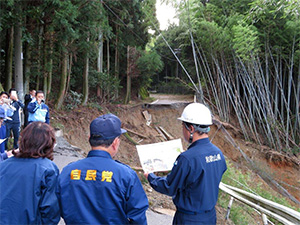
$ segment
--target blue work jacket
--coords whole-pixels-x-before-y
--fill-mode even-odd
[[[59,171],[56,165],[50,160],[46,158],[20,158],[12,157],[0,163],[0,224],[57,224],[60,219],[58,198],[55,193]]]
[[[12,109],[7,109],[6,112],[8,117],[9,115],[10,119],[6,120],[6,123],[18,124],[20,123],[20,119],[19,112],[20,108],[24,109],[24,104],[19,100],[17,101],[12,101],[11,105],[16,109],[14,110],[12,115],[10,117],[9,114],[11,110]]]
[[[50,123],[49,107],[44,103],[38,104],[39,103],[35,100],[33,100],[33,101],[29,103],[27,107],[28,115],[28,121],[29,123],[37,121],[44,122],[48,124]]]
[[[145,213],[148,207],[148,200],[138,177],[136,173],[130,167],[112,159],[108,152],[100,150],[91,150],[86,158],[70,164],[64,168],[59,177],[58,188],[58,193],[61,210],[61,214],[66,224],[147,224]]]
[[[147,177],[150,184],[156,191],[173,197],[173,201],[178,211],[185,212],[188,214],[196,213],[200,214],[213,209],[215,207],[218,197],[219,184],[223,174],[227,170],[225,159],[220,149],[213,145],[208,138],[201,139],[194,142],[189,146],[188,150],[179,155],[175,162],[171,172],[165,177],[160,177],[156,176],[152,173]]]

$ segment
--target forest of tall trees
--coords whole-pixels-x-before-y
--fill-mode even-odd
[[[130,75],[134,74],[133,85],[138,85],[132,90],[139,91],[143,84],[147,86],[149,82],[139,82],[147,79],[148,74],[163,68],[160,59],[153,49],[150,53],[144,50],[151,37],[147,30],[152,26],[153,20],[157,25],[157,20],[155,16],[155,0],[148,1],[132,0],[128,1],[74,0],[25,0],[9,0],[0,2],[0,42],[1,56],[0,60],[1,83],[5,91],[13,87],[17,88],[20,98],[31,89],[43,90],[49,99],[54,101],[56,109],[61,109],[68,94],[73,93],[81,94],[81,104],[86,104],[89,98],[102,102],[110,101],[118,98],[119,91],[122,86],[126,88],[126,80],[128,68],[134,68]],[[145,68],[134,61],[128,61],[132,64],[127,65],[127,52],[128,46],[135,49],[134,53],[142,60],[150,59],[149,64],[153,63],[153,59],[148,57],[152,54],[158,63],[150,68]]]
[[[171,24],[166,31],[159,31],[155,10],[156,0],[25,0],[0,0],[0,71],[1,85],[4,90],[14,87],[18,90],[20,98],[32,88],[42,90],[47,94],[47,101],[52,101],[56,109],[62,109],[68,96],[80,98],[80,103],[121,101],[128,103],[132,95],[152,89],[168,92],[182,93],[191,91],[197,94],[199,101],[208,104],[214,113],[219,115],[221,120],[229,122],[234,118],[238,123],[245,138],[290,154],[299,153],[300,130],[300,25],[299,14],[300,0],[165,0],[176,8],[180,25]]]

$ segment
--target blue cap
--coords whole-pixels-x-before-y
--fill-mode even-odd
[[[91,138],[99,140],[106,140],[115,138],[128,131],[125,131],[127,130],[121,128],[121,123],[120,119],[116,116],[112,114],[106,114],[101,116],[100,116],[92,121],[90,125],[90,134]]]
[[[1,119],[5,118],[5,111],[0,105],[0,117]]]

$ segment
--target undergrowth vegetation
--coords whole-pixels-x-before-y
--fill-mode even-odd
[[[300,212],[300,208],[297,208],[291,205],[287,199],[271,189],[267,189],[263,181],[259,180],[258,176],[251,171],[242,172],[241,168],[236,168],[234,164],[227,160],[227,170],[223,176],[222,181],[223,183],[239,188],[243,190],[260,196],[264,198],[277,203],[293,209]],[[231,209],[229,218],[236,224],[243,225],[254,224],[258,223],[257,218],[262,222],[261,216],[259,212],[243,203],[239,202],[238,200],[234,200]],[[218,202],[223,208],[227,208],[228,204],[230,200],[231,196],[220,190],[219,195]],[[267,218],[276,224],[279,224],[273,218]]]

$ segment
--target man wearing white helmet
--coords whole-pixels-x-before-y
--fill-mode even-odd
[[[227,168],[224,156],[219,148],[212,144],[208,138],[208,133],[212,124],[212,116],[210,111],[205,105],[198,103],[190,103],[184,110],[180,118],[177,118],[182,121],[183,133],[184,139],[191,144],[186,151],[179,155],[175,162],[171,172],[165,177],[159,177],[151,173],[145,175],[153,189],[161,193],[172,197],[177,210],[173,220],[173,224],[216,224],[216,214],[215,207],[218,197],[219,184],[223,174]]]

